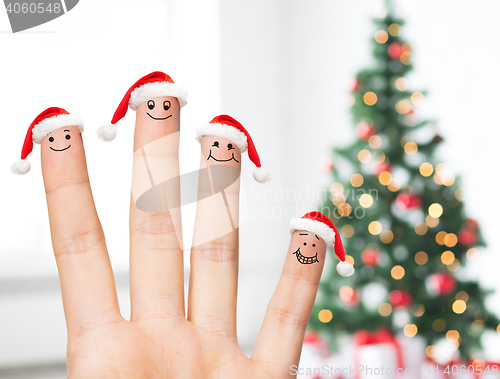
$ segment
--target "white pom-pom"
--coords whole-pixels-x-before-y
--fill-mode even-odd
[[[109,142],[115,139],[117,135],[118,131],[118,128],[114,125],[104,125],[99,128],[97,132],[98,138],[105,142]]]
[[[353,275],[354,271],[355,271],[353,266],[350,264],[344,261],[342,261],[338,263],[337,267],[337,271],[340,275],[345,277]]]
[[[25,160],[21,160],[16,162],[11,166],[11,171],[15,174],[19,175],[23,175],[30,171],[31,167],[31,165],[29,161]]]
[[[272,177],[269,171],[266,170],[261,168],[258,168],[253,171],[253,176],[256,181],[260,183],[265,183],[271,180]]]

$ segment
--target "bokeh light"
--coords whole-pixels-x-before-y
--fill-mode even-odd
[[[389,316],[392,312],[392,308],[391,304],[387,303],[383,303],[379,306],[378,310],[379,314],[385,317]]]
[[[388,38],[388,34],[387,32],[383,30],[380,30],[375,33],[375,39],[378,43],[382,44],[386,42],[387,42]]]
[[[441,260],[443,264],[448,265],[452,264],[454,262],[455,258],[455,257],[454,253],[448,250],[448,251],[443,252],[441,255]]]
[[[395,37],[400,35],[401,31],[401,26],[395,22],[388,27],[388,31],[390,35]]]
[[[418,147],[416,143],[411,141],[409,142],[407,142],[404,146],[405,153],[409,155],[413,155],[417,153],[418,149]]]
[[[363,176],[361,174],[357,173],[356,173],[352,175],[350,179],[350,182],[353,187],[359,187],[363,184],[364,180]]]
[[[395,83],[396,88],[401,91],[405,91],[408,89],[409,85],[409,83],[407,79],[403,77],[401,77],[397,79]]]
[[[395,280],[399,280],[403,278],[405,274],[405,271],[403,267],[399,265],[395,265],[391,270],[391,275]]]
[[[390,230],[385,230],[381,232],[380,237],[381,242],[388,244],[392,242],[394,238],[394,235],[392,231]]]
[[[424,96],[422,93],[418,92],[414,92],[411,96],[411,102],[415,105],[419,105],[423,104],[424,100]]]
[[[351,238],[354,234],[354,229],[352,225],[346,224],[341,229],[341,233],[343,237],[347,238]]]
[[[422,163],[419,169],[420,172],[422,176],[427,177],[428,177],[432,174],[434,170],[432,164],[425,162],[426,163]]]
[[[318,317],[319,321],[323,323],[327,323],[331,321],[333,317],[333,314],[331,310],[327,309],[323,309],[318,313]]]
[[[416,253],[414,258],[416,263],[419,265],[424,265],[428,260],[428,254],[423,251],[418,251],[420,252]]]
[[[373,197],[369,194],[364,194],[360,196],[359,201],[360,205],[364,208],[368,208],[372,206],[373,202]]]
[[[439,218],[443,213],[443,207],[438,203],[432,203],[434,204],[430,205],[428,211],[430,216],[435,218]]]
[[[372,221],[369,225],[368,228],[369,232],[373,235],[379,235],[382,231],[382,225],[380,222],[376,221]]]
[[[371,159],[372,155],[371,152],[365,149],[363,150],[361,150],[358,154],[358,158],[360,162],[364,163],[368,163]]]
[[[417,333],[418,330],[416,325],[414,324],[409,324],[405,326],[403,331],[406,337],[414,337]]]
[[[467,307],[466,303],[462,300],[456,300],[453,304],[452,306],[452,310],[457,314],[461,314],[464,313]]]
[[[379,178],[379,182],[383,185],[388,185],[392,181],[392,177],[391,173],[387,171],[384,171],[380,173]]]
[[[368,105],[370,106],[374,105],[377,101],[377,95],[373,92],[367,92],[363,97],[364,102]]]
[[[377,135],[374,135],[370,137],[368,141],[370,147],[374,149],[377,149],[381,147],[382,145],[382,139],[381,137]]]

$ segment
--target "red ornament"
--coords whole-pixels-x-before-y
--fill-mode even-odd
[[[394,308],[403,308],[407,309],[408,308],[412,305],[413,301],[413,299],[411,295],[408,291],[404,290],[394,290],[390,292],[389,296],[389,300],[391,304]]]
[[[391,164],[388,162],[383,162],[376,167],[374,174],[377,178],[382,172],[386,171],[391,172],[392,168]]]
[[[397,205],[401,208],[412,209],[417,208],[421,208],[423,203],[422,202],[421,197],[415,194],[402,193],[397,196],[396,201],[396,205]]]
[[[454,276],[449,273],[443,272],[441,273],[437,273],[431,276],[429,280],[429,288],[430,292],[436,295],[441,296],[447,296],[454,292],[457,286],[457,282]]]
[[[361,257],[362,264],[373,267],[377,267],[379,265],[381,257],[379,250],[371,248],[367,248],[362,252]]]
[[[457,233],[458,241],[462,246],[469,247],[475,245],[477,242],[477,237],[478,239],[477,233],[475,230],[467,228],[463,228]]]
[[[403,53],[403,49],[402,44],[399,43],[399,42],[395,42],[391,44],[390,44],[388,48],[388,55],[393,59],[399,59],[402,53]]]
[[[356,132],[358,136],[361,140],[367,140],[372,136],[377,133],[377,129],[372,125],[369,124],[365,122],[361,122],[357,124],[356,128]]]
[[[457,233],[458,241],[462,246],[469,247],[475,245],[477,242],[478,237],[477,233],[478,229],[478,222],[473,219],[466,219],[466,225]]]

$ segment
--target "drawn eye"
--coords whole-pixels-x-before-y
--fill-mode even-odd
[[[215,147],[219,148],[219,142],[217,141],[215,141],[212,146]]]
[[[165,111],[168,111],[166,110],[170,109],[171,105],[170,101],[167,100],[166,102],[165,100],[163,106]]]
[[[54,137],[49,137],[49,142],[53,142],[54,141]]]
[[[302,244],[305,246],[308,244],[305,242]]]
[[[155,106],[155,102],[153,100],[149,100],[147,106],[148,104],[148,108],[151,110],[154,109]]]
[[[234,149],[233,144],[229,143],[228,146],[227,144],[228,150],[230,150]]]
[[[65,136],[66,140],[70,140],[71,138],[71,136],[69,135],[67,135]]]
[[[313,244],[312,247],[315,247],[317,245]]]

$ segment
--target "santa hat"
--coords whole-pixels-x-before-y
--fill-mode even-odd
[[[177,98],[182,109],[187,103],[187,90],[183,87],[174,83],[170,76],[162,72],[156,71],[144,76],[131,86],[120,103],[114,114],[110,125],[105,125],[99,128],[97,134],[100,139],[107,142],[112,141],[116,137],[118,130],[115,124],[125,116],[127,112],[127,107],[135,111],[143,102],[156,97],[169,96]]]
[[[254,163],[257,168],[253,171],[253,176],[256,181],[260,183],[268,182],[271,178],[271,174],[266,170],[261,168],[260,159],[255,146],[248,131],[235,119],[227,115],[220,115],[215,117],[208,123],[203,124],[198,127],[196,131],[196,139],[200,144],[204,135],[218,136],[227,139],[236,144],[242,153],[248,152],[249,159]]]
[[[337,255],[341,262],[337,265],[337,272],[343,276],[350,276],[354,273],[354,269],[352,265],[345,261],[345,253],[341,239],[337,229],[331,220],[320,212],[314,211],[306,214],[301,218],[295,218],[291,220],[290,229],[291,234],[296,230],[302,230],[311,232],[317,235],[323,239],[328,247],[333,246],[335,254]]]
[[[11,167],[12,172],[19,175],[23,175],[30,171],[31,165],[26,159],[33,149],[33,142],[40,144],[43,138],[48,134],[53,131],[66,126],[77,126],[80,132],[83,133],[84,129],[83,120],[79,117],[71,114],[62,108],[55,107],[51,107],[39,114],[31,124],[28,129],[24,142],[21,154],[21,160],[14,163]]]

